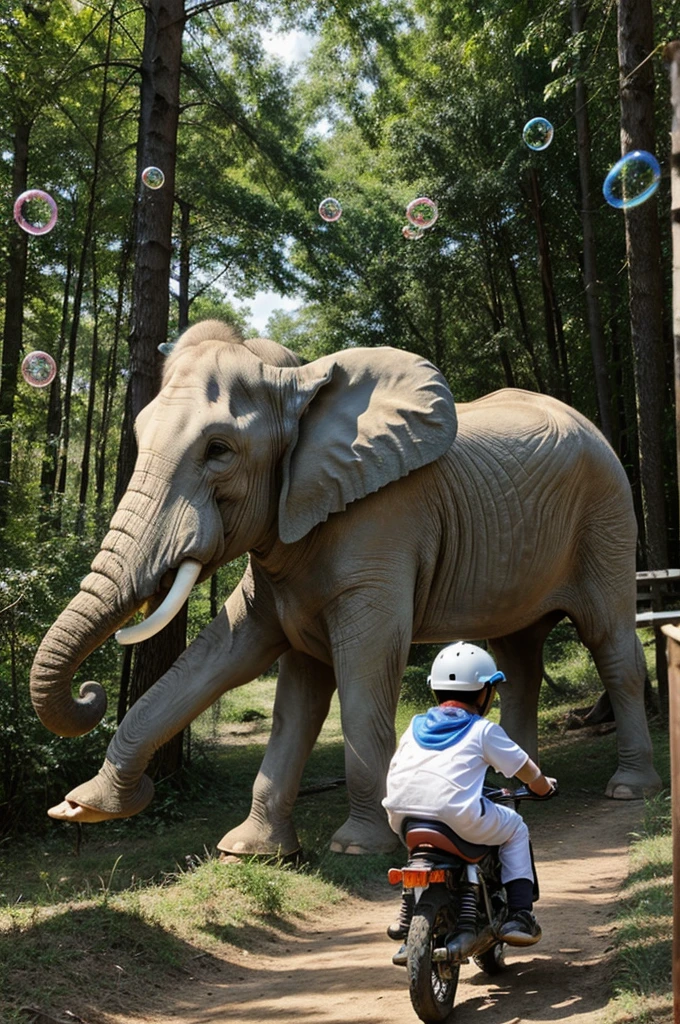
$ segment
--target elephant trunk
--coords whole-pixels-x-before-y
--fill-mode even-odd
[[[85,682],[77,698],[72,693],[72,678],[85,658],[119,629],[121,643],[135,643],[154,635],[174,616],[187,598],[211,552],[201,539],[201,522],[196,509],[186,502],[176,502],[168,512],[167,488],[160,495],[152,493],[153,475],[143,459],[111,522],[111,526],[92,564],[92,570],[81,582],[80,589],[46,634],[35,656],[30,679],[31,698],[38,717],[49,730],[64,736],[79,736],[93,729],[105,714],[107,697],[99,682]],[[145,622],[128,630],[120,628],[144,605],[154,607],[163,598],[163,603]],[[185,551],[193,556],[179,563],[183,553],[165,547],[165,537],[189,536]],[[173,529],[168,527],[174,507]]]
[[[82,582],[81,589],[46,634],[35,657],[31,672],[30,689],[34,708],[43,724],[52,731],[63,736],[78,736],[93,730],[106,712],[106,694],[99,683],[90,680],[81,686],[79,698],[72,697],[72,677],[87,656],[126,622],[141,603],[132,596],[124,597],[118,586],[101,572],[92,572]],[[117,633],[117,639],[123,644],[140,642],[154,635],[170,621],[185,602],[202,569],[202,564],[195,559],[186,559],[178,569],[174,582],[161,606],[143,622]]]
[[[44,637],[35,656],[31,671],[30,686],[31,699],[37,715],[47,728],[61,736],[79,736],[91,731],[105,714],[107,701],[105,692],[99,683],[90,681],[81,684],[79,698],[72,696],[72,679],[79,666],[91,652],[102,644],[133,612],[134,608],[119,609],[117,615],[113,610],[119,602],[111,604],[106,600],[104,583],[113,586],[96,573],[91,573],[83,580],[80,591],[59,616]],[[100,613],[96,620],[93,614],[93,597],[96,592],[100,596],[94,600],[94,606]]]

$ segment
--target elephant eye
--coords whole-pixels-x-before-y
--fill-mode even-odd
[[[205,455],[206,460],[216,459],[231,452],[232,450],[228,444],[222,441],[214,440],[208,443]]]

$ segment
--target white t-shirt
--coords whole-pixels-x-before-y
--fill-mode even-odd
[[[388,770],[386,797],[382,802],[392,820],[393,814],[401,818],[406,815],[438,817],[450,823],[458,822],[461,828],[470,826],[483,815],[481,799],[486,770],[490,765],[509,779],[528,761],[528,754],[514,742],[500,726],[475,715],[469,729],[450,746],[443,749],[434,749],[421,746],[414,737],[412,721],[403,736]]]

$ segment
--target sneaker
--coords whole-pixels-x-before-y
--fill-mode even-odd
[[[511,916],[500,929],[500,936],[503,941],[512,946],[529,946],[539,941],[542,935],[542,931],[533,913],[527,910],[511,911]]]
[[[407,944],[403,943],[399,950],[393,955],[392,960],[393,964],[399,966],[407,966]]]

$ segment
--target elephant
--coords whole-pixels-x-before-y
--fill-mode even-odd
[[[228,690],[251,681],[279,661],[271,735],[253,790],[250,815],[217,843],[221,852],[289,855],[300,849],[292,812],[303,770],[337,690],[341,709],[349,816],[331,838],[331,851],[350,853],[389,852],[398,842],[381,807],[388,765],[395,747],[395,715],[401,679],[412,643],[487,640],[510,684],[503,688],[500,719],[512,738],[537,757],[537,709],[544,640],[558,621],[568,616],[591,655],[613,706],[617,725],[618,765],[605,790],[612,798],[638,799],[659,789],[643,702],[645,666],[636,630],[636,523],[629,483],[612,448],[588,418],[553,397],[513,388],[456,405],[444,376],[425,358],[395,348],[350,348],[303,364],[288,350],[267,339],[243,339],[219,320],[190,326],[166,360],[160,391],[136,419],[138,455],[134,473],[86,578],[41,641],[31,670],[33,708],[47,728],[68,737],[89,731],[105,713],[104,688],[90,680],[72,694],[72,677],[88,654],[115,632],[122,643],[135,642],[159,630],[184,602],[192,586],[238,555],[248,553],[248,568],[223,607],[164,675],[130,708],[110,742],[102,769],[47,813],[65,820],[93,821],[135,815],[149,804],[155,787],[145,770],[155,750]],[[142,623],[124,628],[131,616],[150,600],[158,609]]]

